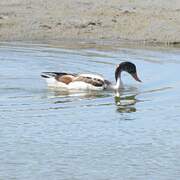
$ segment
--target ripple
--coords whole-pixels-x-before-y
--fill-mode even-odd
[[[32,179],[36,179],[35,175],[45,172],[48,178],[53,174],[54,179],[73,179],[69,176],[65,176],[70,172],[75,179],[103,179],[103,177],[110,179],[119,179],[119,177],[126,179],[134,177],[138,179],[147,179],[147,174],[156,174],[156,179],[162,179],[166,178],[173,179],[174,172],[178,172],[179,164],[176,160],[179,159],[178,146],[180,146],[179,139],[179,102],[180,96],[179,75],[179,64],[180,54],[178,50],[145,49],[112,47],[111,49],[102,48],[98,51],[91,44],[91,49],[84,48],[74,49],[62,49],[57,46],[14,44],[11,45],[0,43],[0,61],[2,62],[0,68],[0,86],[1,98],[0,103],[1,157],[0,177],[4,177],[4,174],[13,174],[15,179],[17,174],[26,177],[27,173],[31,175]],[[123,73],[124,88],[117,94],[109,91],[97,92],[69,92],[58,91],[54,89],[47,89],[45,82],[41,80],[39,74],[43,71],[60,71],[77,72],[81,71],[95,72],[99,74],[103,74],[109,80],[114,79],[114,71],[113,66],[125,60],[131,61],[137,64],[137,68],[143,80],[141,84],[135,83],[129,75]],[[41,165],[36,168],[37,162],[41,162]],[[167,169],[166,173],[159,173],[164,171],[164,167]],[[63,168],[62,173],[57,170]],[[123,174],[118,170],[121,169]]]

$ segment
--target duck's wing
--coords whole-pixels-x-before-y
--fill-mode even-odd
[[[74,74],[62,72],[44,72],[40,75],[44,78],[53,78],[58,82],[59,82],[67,84],[71,83],[77,76],[77,74]]]
[[[105,85],[105,81],[103,77],[99,75],[89,74],[81,74],[77,75],[75,79],[72,81],[75,82],[80,81],[85,83],[90,84],[93,86],[98,87],[104,87]]]

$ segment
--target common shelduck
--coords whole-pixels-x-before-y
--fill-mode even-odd
[[[49,87],[54,87],[61,88],[67,90],[106,90],[104,89],[113,90],[117,90],[121,88],[122,87],[121,74],[123,71],[127,72],[137,81],[141,82],[141,81],[138,77],[135,64],[134,64],[130,62],[123,62],[118,65],[117,66],[115,70],[115,77],[116,83],[114,84],[107,80],[102,76],[94,74],[79,74],[60,72],[44,72],[40,75],[44,78],[45,78]]]

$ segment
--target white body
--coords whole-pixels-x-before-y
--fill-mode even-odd
[[[104,90],[106,87],[105,83],[104,86],[96,87],[98,86],[93,86],[92,84],[86,83],[82,81],[75,81],[68,84],[63,83],[58,81],[53,77],[48,77],[50,78],[46,78],[46,81],[48,85],[48,87],[56,88],[60,88],[66,90]],[[103,81],[104,81],[104,78],[103,77],[99,75],[89,74],[79,74],[79,76],[86,77],[94,78],[99,79]]]

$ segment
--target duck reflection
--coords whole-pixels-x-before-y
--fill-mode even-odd
[[[136,112],[136,110],[135,105],[137,101],[136,99],[136,95],[132,95],[122,96],[119,92],[117,93],[116,91],[116,95],[114,99],[115,99],[115,102],[117,106],[117,112],[124,113],[129,113]]]
[[[55,89],[48,89],[49,94],[48,97],[51,98],[55,98],[54,104],[62,104],[80,100],[86,100],[101,99],[109,97],[113,97],[112,96],[113,93],[108,91],[67,91],[66,89],[66,91]],[[115,92],[115,94],[114,101],[117,107],[117,112],[124,113],[129,113],[136,112],[136,110],[135,105],[137,101],[136,97],[136,93],[135,95],[125,95],[123,94],[127,92],[122,90],[123,91],[118,92]],[[112,101],[107,104],[106,102],[105,104],[103,99],[103,105],[102,102],[97,106],[107,105],[112,105],[113,107],[114,103]],[[91,106],[95,106],[92,104],[91,104]],[[88,106],[90,106],[89,103]],[[90,102],[92,103],[92,101]],[[108,99],[109,101],[109,98]],[[106,100],[107,102],[107,99]]]
[[[66,89],[66,91],[54,89],[48,89],[48,92],[50,92],[50,96],[48,97],[53,98],[57,99],[58,100],[54,102],[57,103],[63,103],[69,101],[67,102],[71,102],[75,100],[82,100],[84,99],[89,100],[93,99],[102,98],[110,97],[112,95],[108,92],[92,91],[67,91]]]

